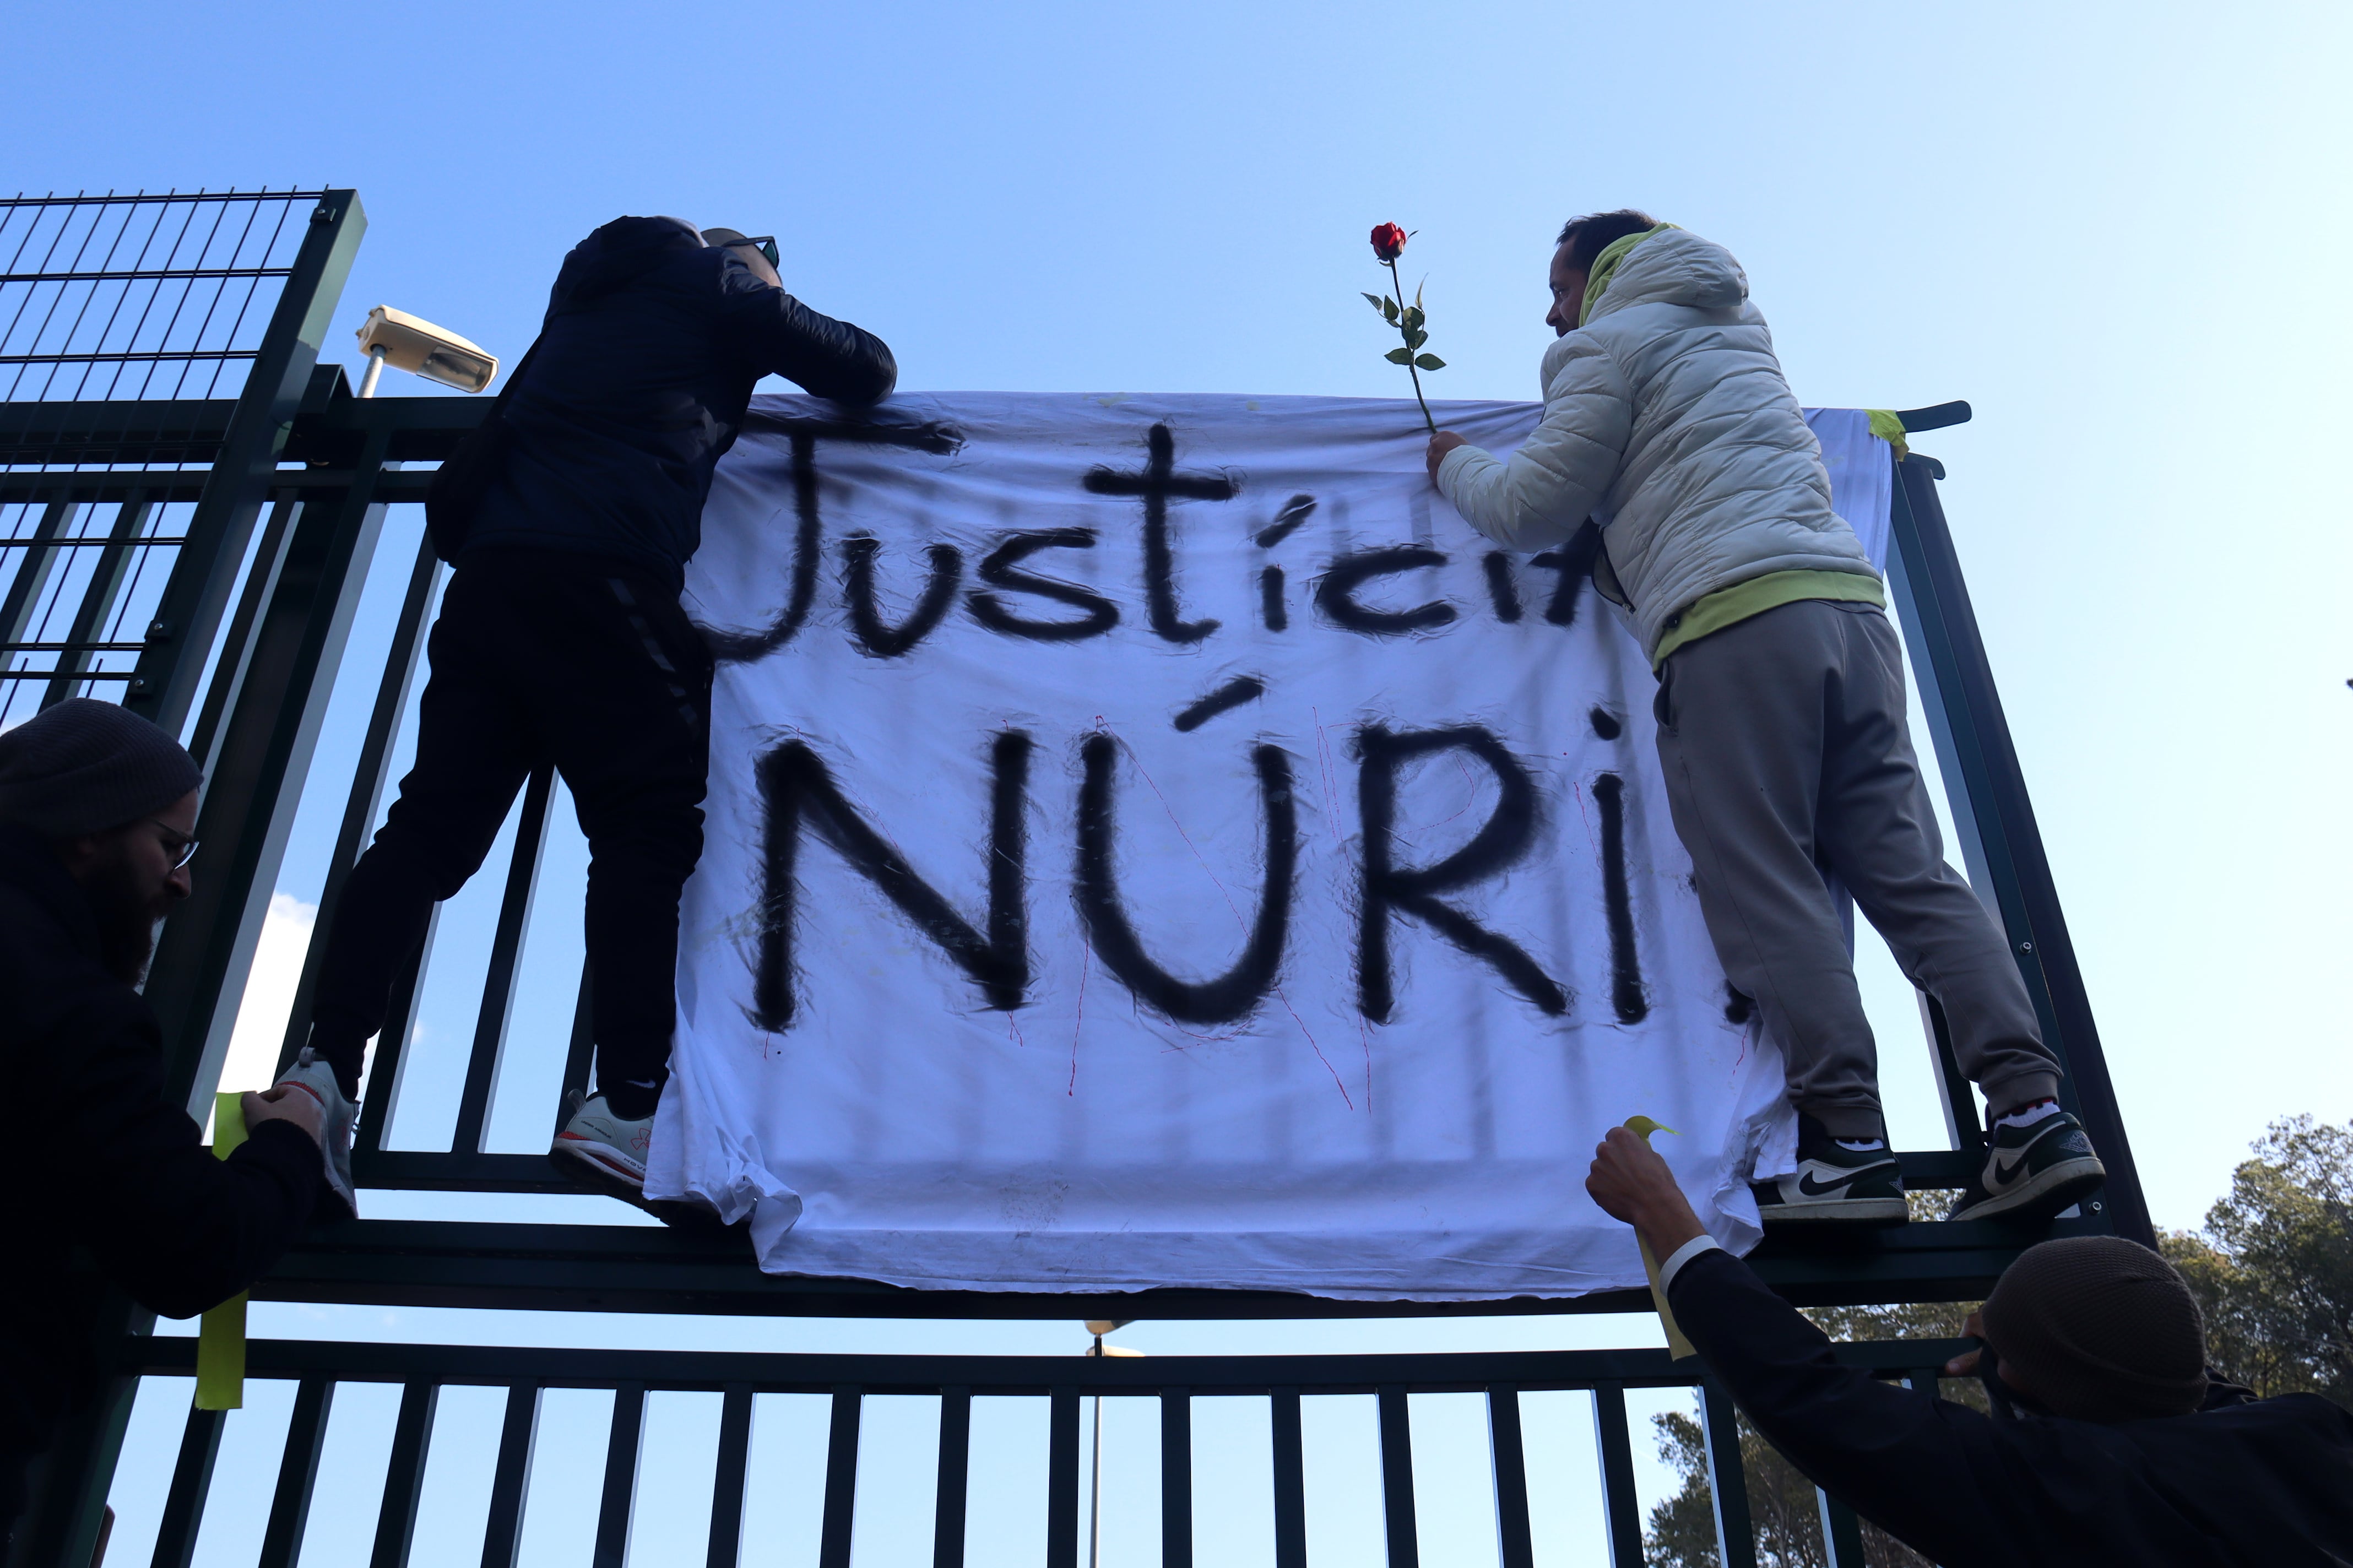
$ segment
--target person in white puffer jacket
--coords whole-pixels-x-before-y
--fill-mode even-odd
[[[1958,1064],[1985,1091],[1993,1129],[1987,1164],[1951,1217],[2042,1219],[2094,1190],[2105,1174],[2079,1123],[2056,1103],[2060,1075],[2007,943],[1966,881],[1947,864],[1908,736],[1901,650],[1877,574],[1851,527],[1835,513],[1819,447],[1786,381],[1741,268],[1724,247],[1636,211],[1575,218],[1560,233],[1551,268],[1553,344],[1543,358],[1544,417],[1507,460],[1440,430],[1429,447],[1432,479],[1472,527],[1507,549],[1542,550],[1597,527],[1596,584],[1624,611],[1659,679],[1657,742],[1675,826],[1693,859],[1703,915],[1731,984],[1755,1004],[1782,1052],[1799,1130],[1796,1171],[1754,1185],[1767,1223],[1897,1223],[1907,1217],[1900,1171],[1885,1140],[1874,1049],[1829,874],[1848,888],[1912,980],[1943,1005]]]

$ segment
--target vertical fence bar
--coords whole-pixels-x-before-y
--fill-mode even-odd
[[[1618,1385],[1596,1386],[1592,1391],[1597,1450],[1601,1474],[1606,1532],[1612,1568],[1643,1568],[1642,1520],[1634,1479],[1630,1429],[1623,1389]]]
[[[1383,1386],[1377,1393],[1388,1568],[1419,1568],[1419,1552],[1412,1465],[1409,1393],[1401,1386]]]
[[[963,1568],[965,1556],[972,1397],[967,1388],[951,1387],[941,1392],[938,1466],[935,1497],[934,1568]]]
[[[706,1568],[736,1568],[741,1552],[750,1437],[754,1410],[754,1391],[748,1384],[730,1384],[723,1390],[722,1414],[706,1555]]]
[[[586,1097],[594,1053],[593,975],[584,952],[582,973],[575,1005],[575,1014],[554,1121],[550,1136],[561,1131],[567,1119],[566,1106],[575,1093]]]
[[[302,503],[297,492],[282,493],[272,502],[261,539],[255,546],[241,594],[220,635],[211,679],[185,743],[192,755],[207,767],[227,708],[241,687],[252,648],[252,630],[276,590],[289,537]]]
[[[591,1568],[626,1568],[634,1513],[634,1495],[645,1421],[646,1390],[643,1384],[622,1384],[616,1393]]]
[[[1521,1416],[1517,1391],[1508,1387],[1490,1387],[1487,1396],[1500,1568],[1534,1568],[1534,1552]]]
[[[374,823],[388,778],[392,754],[424,646],[424,620],[438,580],[438,565],[428,539],[421,541],[396,621],[314,919],[312,941],[306,953],[280,1058],[280,1071],[291,1065],[308,1034],[311,1005],[329,932],[332,928],[345,883]]]
[[[862,1391],[854,1385],[836,1386],[832,1399],[818,1562],[818,1568],[849,1568],[853,1539]]]
[[[395,1433],[369,1568],[406,1568],[412,1545],[417,1514],[424,1480],[430,1436],[440,1386],[428,1381],[406,1384],[395,1426]]]
[[[1303,1448],[1301,1393],[1295,1388],[1276,1388],[1271,1393],[1271,1426],[1273,1473],[1273,1503],[1276,1568],[1308,1568],[1304,1510]]]
[[[1160,1392],[1160,1417],[1162,1568],[1193,1568],[1192,1449],[1189,1390],[1173,1387]]]
[[[1728,1396],[1711,1380],[1702,1385],[1702,1410],[1704,1441],[1722,1568],[1757,1568],[1753,1525],[1748,1503],[1736,1409]]]
[[[132,552],[132,542],[143,530],[153,507],[142,489],[134,489],[119,504],[107,545],[100,547],[79,605],[63,640],[77,644],[95,642],[121,590]],[[95,656],[85,651],[59,654],[55,668],[61,673],[49,683],[39,705],[45,710],[73,696],[80,672],[89,668]]]
[[[369,1183],[368,1156],[381,1149],[396,1117],[402,1079],[407,1061],[406,1047],[415,1022],[425,971],[438,930],[441,906],[437,905],[429,919],[425,940],[397,976],[389,997],[385,1016],[367,1067],[357,1133],[353,1144],[355,1183],[364,1188]],[[314,928],[313,947],[317,948],[322,934]]]
[[[535,1447],[536,1422],[541,1402],[541,1388],[530,1383],[509,1385],[484,1533],[481,1568],[512,1568],[518,1552],[523,1521],[530,1473]]]
[[[1817,1488],[1820,1525],[1829,1568],[1868,1568],[1863,1550],[1859,1519],[1854,1510]]]
[[[158,1531],[153,1559],[153,1568],[189,1568],[201,1527],[227,1413],[191,1407]]]
[[[1079,1557],[1081,1476],[1081,1394],[1076,1388],[1059,1388],[1050,1392],[1048,1507],[1047,1568],[1076,1568]]]
[[[545,841],[545,825],[554,776],[552,766],[542,766],[533,771],[522,799],[508,877],[504,885],[452,1142],[453,1151],[461,1154],[480,1153],[494,1100],[513,1000],[513,984],[522,939],[533,903]]]
[[[300,1554],[314,1490],[320,1458],[335,1387],[332,1378],[311,1375],[299,1384],[257,1568],[293,1568]]]
[[[27,542],[1,553],[17,557],[17,565],[4,596],[0,595],[0,646],[30,640],[24,635],[32,623],[32,613],[65,553],[49,543],[61,534],[77,504],[68,492],[47,503]]]
[[[279,580],[252,637],[248,667],[214,749],[198,829],[203,845],[192,868],[195,889],[164,930],[145,989],[167,1039],[167,1096],[201,1116],[227,1048],[241,994],[280,864],[383,516],[384,505],[374,499],[388,436],[379,429],[365,436],[353,482],[339,497],[304,504],[287,545]]]

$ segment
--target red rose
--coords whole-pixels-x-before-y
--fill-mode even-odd
[[[1390,263],[1395,261],[1406,245],[1408,235],[1395,223],[1386,223],[1377,226],[1371,231],[1370,241],[1377,260],[1383,263]]]

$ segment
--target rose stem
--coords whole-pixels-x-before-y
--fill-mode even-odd
[[[1407,347],[1408,354],[1406,364],[1411,377],[1418,403],[1424,416],[1426,426],[1432,435],[1436,434],[1435,426],[1419,384],[1418,367],[1413,363],[1413,347],[1409,331],[1404,323],[1404,311],[1407,308],[1404,299],[1401,281],[1393,258],[1386,264],[1391,272],[1399,305],[1401,338]]]

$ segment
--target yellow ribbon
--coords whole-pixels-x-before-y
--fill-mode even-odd
[[[1638,1246],[1646,1272],[1654,1306],[1662,1323],[1672,1360],[1682,1360],[1696,1354],[1695,1349],[1683,1335],[1672,1312],[1660,1278],[1660,1265],[1646,1243],[1638,1236]],[[1651,1132],[1663,1131],[1677,1135],[1674,1131],[1641,1114],[1629,1119],[1623,1125],[1648,1142]]]
[[[195,1408],[210,1411],[225,1411],[242,1407],[247,1355],[246,1333],[248,1293],[242,1292],[201,1314]],[[216,1092],[213,1153],[225,1161],[248,1137],[240,1092]]]

